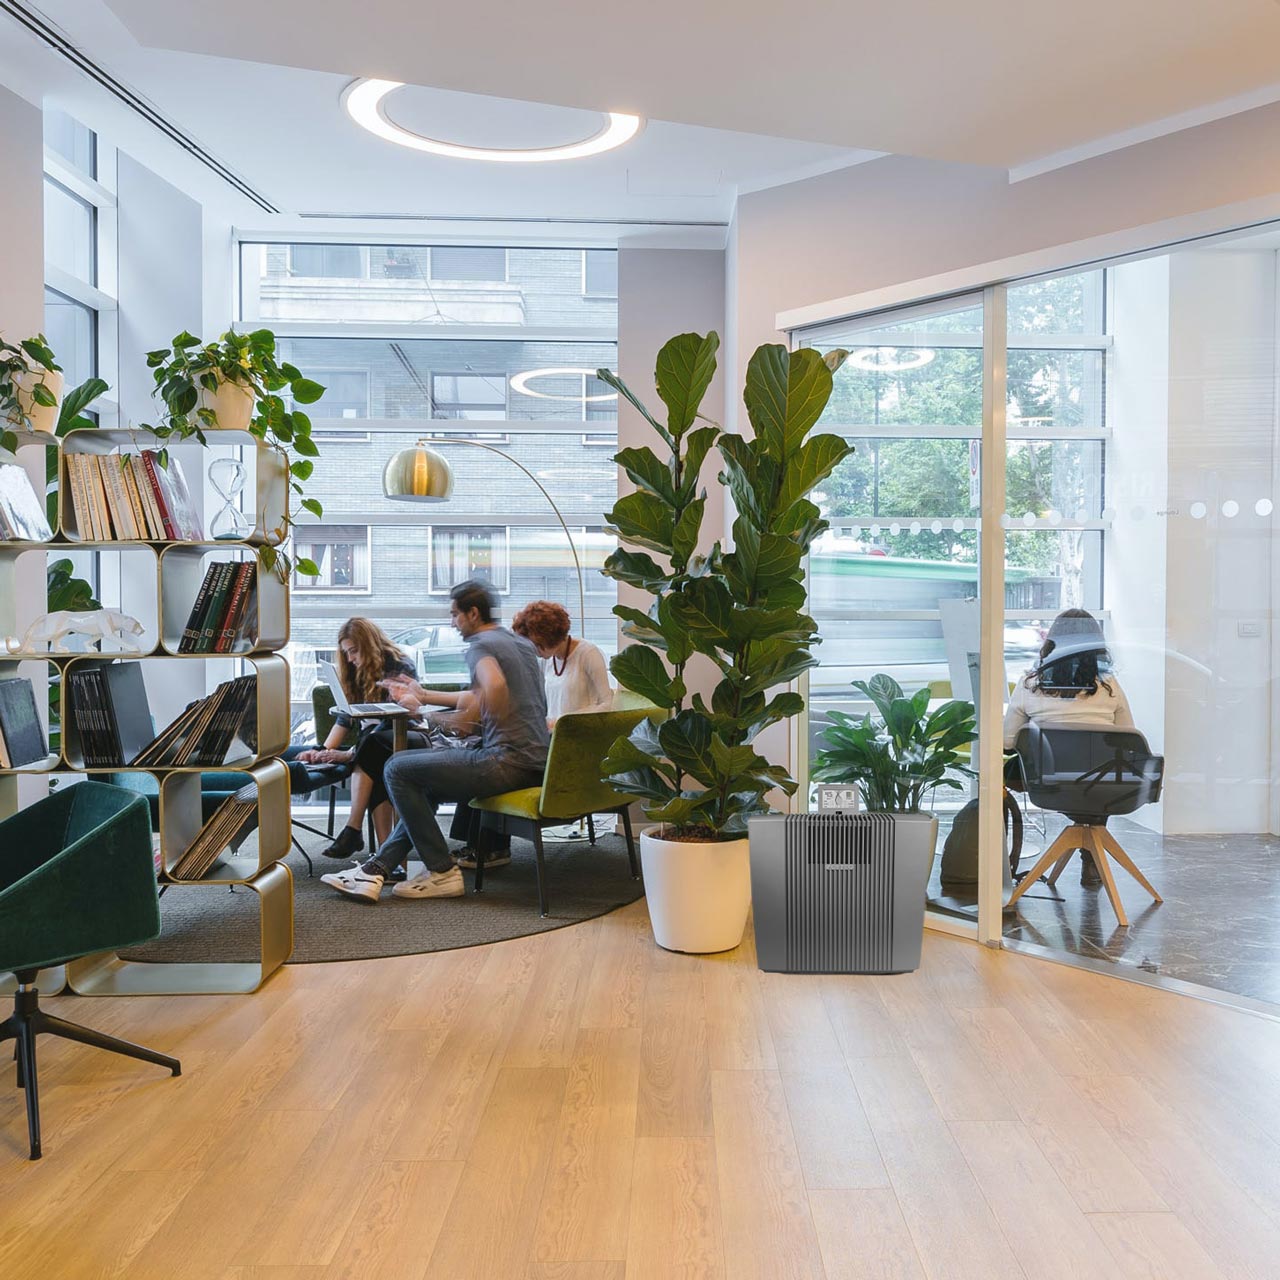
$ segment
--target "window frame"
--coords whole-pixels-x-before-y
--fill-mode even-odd
[[[311,530],[331,528],[364,528],[364,561],[366,582],[362,585],[344,586],[306,584],[301,581],[295,567],[291,576],[290,589],[301,595],[316,597],[347,597],[355,595],[373,595],[372,526],[367,523],[357,522],[327,524],[321,521],[297,525],[296,539],[300,548],[315,541],[311,536]],[[324,540],[323,545],[342,545],[336,540]],[[358,541],[353,539],[351,544],[358,546]]]
[[[502,586],[490,579],[490,583],[499,595],[509,595],[511,590],[511,526],[507,524],[487,524],[471,521],[465,524],[449,524],[434,522],[429,526],[427,542],[427,595],[433,597],[447,597],[454,583],[439,587],[435,587],[437,553],[436,548],[436,537],[438,532],[443,531],[455,534],[463,530],[489,530],[501,533],[501,551],[503,566],[503,581]]]
[[[619,292],[617,281],[616,265],[614,275],[615,281],[613,292],[608,292],[592,290],[589,286],[588,262],[591,254],[596,253],[612,253],[616,264],[618,250],[600,247],[590,247],[582,249],[581,272],[581,296],[585,299],[617,300]]]

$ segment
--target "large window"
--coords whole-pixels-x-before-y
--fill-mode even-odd
[[[432,594],[447,594],[452,586],[467,579],[487,582],[496,592],[505,593],[510,589],[509,529],[501,527],[433,527],[430,532],[430,590]]]
[[[346,592],[368,592],[370,584],[369,528],[362,525],[306,525],[299,529],[295,541],[296,553],[299,558],[310,558],[320,570],[316,577],[295,575],[294,584],[301,591]]]
[[[570,610],[575,635],[585,634],[608,653],[616,651],[615,584],[599,571],[613,544],[599,522],[616,499],[616,396],[595,376],[597,368],[617,368],[616,251],[575,248],[360,244],[309,245],[245,242],[240,245],[242,323],[267,324],[278,334],[282,355],[328,388],[309,411],[323,457],[307,490],[323,502],[326,526],[367,530],[367,539],[299,541],[298,553],[320,546],[321,580],[301,582],[292,609],[290,655],[297,734],[305,737],[317,654],[332,651],[338,627],[354,610],[350,592],[361,592],[358,608],[413,653],[420,670],[442,679],[467,678],[461,648],[449,628],[448,589],[468,577],[483,577],[499,592],[504,621],[531,599],[554,599]],[[455,480],[448,503],[420,507],[383,498],[382,473],[394,453],[426,436],[448,459]],[[569,525],[584,575],[585,619],[580,617],[573,555],[539,485],[549,494]]]

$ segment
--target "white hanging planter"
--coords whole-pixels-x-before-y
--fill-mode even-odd
[[[701,954],[728,950],[739,945],[745,929],[751,898],[749,842],[747,838],[722,842],[692,842],[663,840],[647,831],[641,834],[641,853],[647,905],[656,942],[666,950]]]
[[[64,385],[64,373],[37,368],[14,376],[14,381],[18,402],[22,410],[30,420],[32,430],[54,435],[62,400]],[[34,387],[41,383],[53,394],[55,401],[54,405],[42,405],[35,402],[32,394]]]
[[[211,409],[217,414],[217,427],[206,427],[201,423],[201,430],[224,430],[247,431],[253,415],[255,397],[253,391],[238,383],[232,382],[217,374],[218,385],[215,393],[200,388],[198,408]]]

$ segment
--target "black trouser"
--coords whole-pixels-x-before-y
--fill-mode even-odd
[[[391,801],[383,777],[386,764],[393,754],[393,729],[381,728],[363,735],[355,748],[354,765],[371,778],[373,784],[369,802],[369,812],[373,812],[379,805]],[[426,735],[411,730],[408,734],[408,748],[421,749],[430,745]]]

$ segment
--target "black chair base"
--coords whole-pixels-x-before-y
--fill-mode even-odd
[[[41,1143],[36,1056],[36,1038],[42,1033],[99,1048],[125,1056],[167,1067],[175,1077],[182,1073],[179,1060],[135,1044],[62,1019],[43,1011],[38,1005],[38,990],[32,985],[36,976],[35,970],[16,973],[20,986],[15,993],[14,1013],[0,1025],[0,1042],[14,1039],[18,1087],[25,1090],[31,1160],[41,1159]]]
[[[496,815],[486,813],[486,817],[500,817],[502,831],[507,835],[516,835],[532,841],[535,852],[540,916],[545,918],[549,911],[545,883],[544,844],[542,834],[544,827],[560,825],[569,820],[563,817],[538,820],[508,815]],[[623,820],[632,880],[641,878],[628,805],[608,812],[618,813]],[[478,894],[483,891],[485,852],[482,845],[477,847],[474,892]],[[595,829],[592,815],[586,814],[588,827],[591,845],[595,843]]]

